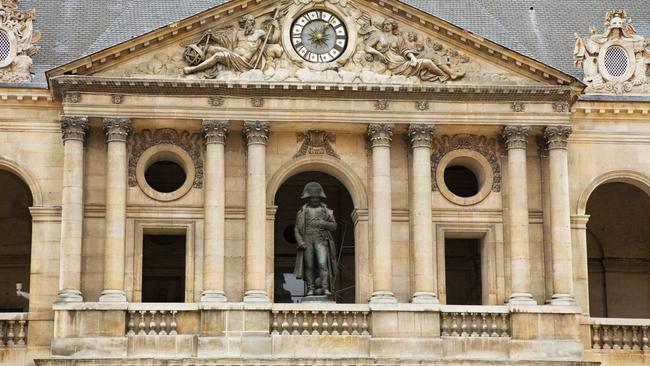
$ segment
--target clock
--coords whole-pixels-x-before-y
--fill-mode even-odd
[[[311,10],[298,17],[293,23],[291,27],[291,42],[294,49],[301,58],[309,62],[316,63],[326,63],[334,61],[341,56],[346,48],[348,41],[348,34],[344,22],[331,12],[323,10]]]

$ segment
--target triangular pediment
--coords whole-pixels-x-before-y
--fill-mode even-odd
[[[425,86],[430,85],[581,86],[580,82],[562,72],[395,0],[284,0],[278,1],[234,0],[204,12],[57,68],[47,73],[50,79],[63,75],[75,75],[117,79],[196,81],[211,80],[215,82],[320,83],[412,85]]]

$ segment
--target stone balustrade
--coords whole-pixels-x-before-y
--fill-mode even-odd
[[[590,318],[591,340],[591,348],[599,350],[650,350],[650,345],[649,341],[650,335],[650,320],[646,319],[597,318]]]
[[[0,313],[0,348],[6,347],[8,348],[21,347],[26,346],[27,338],[27,332],[28,326],[27,313]]]
[[[370,311],[368,306],[362,305],[329,305],[311,306],[307,304],[302,305],[290,304],[275,304],[272,309],[272,318],[270,331],[272,335],[320,335],[345,336],[349,335],[356,336],[371,336],[369,324],[370,320]]]
[[[178,335],[180,326],[178,322],[193,311],[198,318],[198,307],[194,304],[171,304],[139,303],[132,303],[128,305],[127,315],[126,336],[145,335],[151,336],[162,335]]]
[[[506,306],[465,306],[445,305],[441,307],[440,335],[444,337],[511,337],[510,317],[509,311]]]

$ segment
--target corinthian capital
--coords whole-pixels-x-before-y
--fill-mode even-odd
[[[263,121],[245,121],[243,127],[243,132],[246,138],[249,145],[258,144],[266,145],[268,141],[269,136],[270,132],[270,123]]]
[[[206,120],[208,119],[202,121],[202,130],[205,136],[206,144],[225,144],[229,131],[229,121],[225,120]]]
[[[550,126],[545,128],[544,134],[547,144],[549,150],[554,149],[566,149],[567,145],[568,139],[572,132],[572,128],[569,126]]]
[[[64,142],[68,140],[78,140],[83,141],[87,132],[89,131],[89,124],[88,117],[68,116],[63,116],[60,118],[60,122],[62,134],[62,138]]]
[[[127,118],[104,118],[103,123],[103,127],[106,134],[107,142],[126,142],[132,130],[131,125],[131,120]]]
[[[392,139],[394,124],[383,123],[381,124],[369,124],[367,133],[369,138],[371,147],[376,147],[381,146],[390,147]]]
[[[435,130],[435,126],[428,124],[412,124],[408,126],[407,134],[412,148],[423,147],[432,148],[433,144],[433,134]]]
[[[506,126],[502,132],[502,137],[504,141],[505,145],[508,150],[513,149],[526,149],[531,128],[527,126]]]

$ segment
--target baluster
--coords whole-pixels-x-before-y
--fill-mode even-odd
[[[467,318],[466,320],[467,313],[463,312],[459,315],[461,315],[461,337],[466,337],[470,334],[467,331],[468,326],[467,325]]]
[[[449,336],[449,323],[448,314],[446,313],[441,313],[441,336]]]
[[[129,310],[128,315],[129,313],[129,320],[127,326],[127,334],[128,336],[132,336],[135,335],[135,324],[134,317],[135,311],[133,310]]]
[[[288,311],[284,310],[286,311],[282,311],[283,316],[282,325],[281,323],[282,330],[281,334],[284,335],[289,335],[289,329],[288,316],[287,318]]]
[[[168,311],[160,311],[161,316],[160,327],[159,335],[168,335],[167,331],[166,316],[166,312]]]
[[[488,337],[490,336],[488,330],[487,320],[486,318],[487,314],[486,313],[482,313],[480,314],[481,318],[481,337]]]
[[[459,336],[458,329],[458,322],[457,324],[458,318],[458,313],[451,313],[452,319],[452,325],[451,327],[452,331],[451,335],[455,337]]]
[[[4,339],[4,332],[5,322],[1,320],[0,321],[0,348],[3,348],[5,344]]]
[[[312,335],[319,335],[319,329],[318,316],[318,312],[316,311],[312,311]]]
[[[630,342],[629,337],[628,331],[628,327],[624,326],[621,328],[622,332],[622,341],[623,347],[621,347],[625,350],[627,350],[631,349],[629,342]]]
[[[620,326],[617,325],[613,326],[612,349],[619,350],[617,349],[621,349],[621,339],[619,336],[619,327]]]
[[[370,335],[369,330],[369,325],[367,320],[368,312],[364,312],[366,311],[362,312],[362,335]]]
[[[305,311],[302,311],[302,320],[303,318],[302,327],[302,335],[309,335],[309,325],[308,318],[309,312]]]
[[[633,326],[632,329],[632,349],[635,350],[640,350],[638,333],[639,327],[637,326]]]
[[[291,334],[294,335],[299,335],[300,333],[300,329],[299,331],[300,325],[298,321],[298,312],[297,310],[293,310],[292,313],[292,320],[291,327],[292,331]]]
[[[329,325],[327,319],[327,317],[328,311],[323,311],[323,315],[322,328],[322,335],[328,335],[330,334],[329,329]]]
[[[471,333],[471,337],[478,337],[479,335],[478,331],[477,314],[475,313],[471,313],[471,328],[472,332]]]
[[[610,327],[606,325],[603,325],[602,330],[603,328],[603,335],[602,339],[603,345],[602,349],[611,349],[610,339],[609,334]]]
[[[358,335],[360,334],[358,330],[359,328],[358,322],[357,321],[357,317],[358,313],[356,312],[352,312],[353,320],[351,325],[352,329],[351,335]]]
[[[591,329],[592,333],[592,349],[601,349],[600,338],[600,326],[596,324],[592,325]]]
[[[338,335],[340,334],[338,328],[339,327],[338,320],[339,313],[338,311],[334,311],[333,313],[332,330],[332,335]]]
[[[642,326],[642,350],[646,350],[650,349],[649,341],[648,326]]]
[[[177,335],[177,325],[176,316],[177,312],[176,310],[172,310],[171,312],[171,316],[170,329],[169,335]]]
[[[341,334],[344,335],[350,335],[349,330],[348,317],[349,311],[344,311],[343,313],[342,330]]]
[[[18,321],[19,325],[19,329],[17,341],[17,345],[22,346],[26,344],[25,340],[26,336],[25,331],[25,327],[26,321],[24,320],[20,320]]]
[[[7,323],[8,324],[7,329],[7,340],[6,345],[9,347],[13,347],[15,344],[14,338],[15,336],[14,329],[15,321],[13,320],[8,320]]]
[[[490,314],[491,322],[491,330],[490,337],[499,337],[498,328],[497,314],[496,313],[492,313]]]
[[[509,333],[508,332],[509,328],[508,321],[508,314],[504,313],[501,314],[502,325],[502,329],[501,327],[502,332],[501,333],[501,337],[509,337]]]
[[[274,310],[275,311],[272,311],[273,320],[272,318],[271,333],[273,335],[277,335],[279,334],[278,329],[279,326],[277,317],[278,313],[279,312]]]
[[[148,311],[151,315],[149,325],[149,330],[148,335],[156,335],[157,333],[157,329],[156,315],[157,311],[153,310]]]
[[[140,321],[138,324],[139,332],[138,330],[138,335],[146,335],[145,326],[146,326],[145,319],[145,311],[141,311],[143,310],[139,311],[140,315]]]

